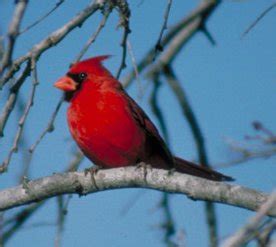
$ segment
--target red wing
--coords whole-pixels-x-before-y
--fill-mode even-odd
[[[162,159],[162,160],[164,164],[155,164],[160,167],[164,166],[168,167],[166,168],[173,167],[173,160],[172,156],[165,143],[154,124],[152,122],[147,115],[131,97],[126,93],[125,94],[125,95],[129,104],[129,109],[130,107],[131,114],[135,120],[144,131],[145,129],[146,137],[146,149],[149,153],[148,152],[148,156],[152,156],[153,160],[158,160]],[[148,157],[150,161],[152,157]]]

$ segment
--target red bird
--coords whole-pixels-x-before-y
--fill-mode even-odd
[[[65,99],[70,102],[67,114],[67,118],[70,131],[74,139],[85,155],[96,165],[103,168],[110,168],[132,166],[140,162],[144,162],[156,168],[169,169],[174,169],[179,172],[193,175],[217,181],[229,181],[233,179],[210,169],[204,168],[179,158],[172,155],[159,133],[157,129],[147,115],[138,105],[126,92],[118,80],[114,78],[108,70],[102,65],[102,61],[109,57],[107,56],[100,56],[82,61],[73,65],[65,76],[61,78],[55,83],[55,87],[59,88],[65,92]]]

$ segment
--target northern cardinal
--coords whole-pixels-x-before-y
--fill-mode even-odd
[[[217,181],[231,181],[232,178],[207,168],[202,167],[172,155],[155,126],[146,114],[130,96],[126,92],[118,80],[114,78],[110,72],[102,65],[102,61],[110,56],[99,56],[76,63],[71,67],[66,75],[58,80],[54,85],[65,92],[65,99],[70,102],[67,114],[67,118],[70,131],[75,141],[86,156],[96,165],[103,168],[112,168],[130,166],[143,162],[154,167],[168,170],[173,169],[179,172]]]

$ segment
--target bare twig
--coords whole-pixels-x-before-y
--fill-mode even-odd
[[[19,36],[20,35],[28,31],[32,28],[39,24],[40,23],[44,20],[50,15],[57,9],[60,7],[65,0],[59,0],[52,9],[45,14],[41,16],[41,17],[25,28],[19,32]]]
[[[273,131],[269,129],[265,126],[259,121],[254,121],[252,124],[253,127],[256,131],[261,132],[261,135],[258,135],[254,137],[246,135],[248,136],[244,137],[248,140],[259,140],[263,142],[265,144],[276,144],[276,135]]]
[[[160,203],[160,207],[163,211],[165,218],[164,222],[161,224],[162,228],[165,232],[164,239],[164,243],[168,246],[172,246],[173,244],[171,238],[175,233],[175,223],[173,219],[171,211],[169,206],[170,198],[168,194],[164,192],[162,195],[162,198]],[[157,76],[153,78],[154,87],[150,98],[150,103],[152,110],[152,111],[158,120],[161,130],[162,133],[167,144],[169,145],[169,139],[168,132],[161,109],[158,103],[158,94],[160,86],[160,81],[158,76]]]
[[[263,158],[265,159],[270,158],[276,155],[276,148],[275,144],[276,136],[274,132],[264,126],[264,125],[257,121],[254,121],[252,124],[254,129],[258,132],[258,135],[250,136],[252,135],[246,135],[244,140],[251,141],[255,141],[255,146],[251,144],[239,142],[231,139],[232,138],[226,138],[226,142],[230,149],[239,154],[240,157],[228,162],[222,163],[215,165],[215,167],[227,167],[243,163],[249,161],[253,159],[258,159]]]
[[[1,63],[0,72],[1,76],[5,69],[11,65],[11,61],[14,48],[14,45],[16,41],[16,39],[19,33],[19,29],[28,3],[28,0],[22,0],[20,1],[16,1],[16,4],[12,19],[10,23],[9,29],[8,32],[8,43],[7,48],[3,55],[3,57]]]
[[[4,37],[2,36],[0,36],[0,60],[2,60],[4,52]]]
[[[206,37],[210,43],[210,44],[214,46],[216,45],[216,41],[215,40],[208,29],[207,28],[205,24],[206,23],[204,23],[201,28],[201,30]]]
[[[165,170],[160,169],[131,166],[122,168],[100,170],[94,175],[92,180],[90,174],[83,172],[70,172],[61,174],[55,174],[51,176],[29,181],[26,186],[21,185],[11,188],[5,189],[0,191],[0,211],[39,201],[56,196],[75,193],[81,195],[107,190],[122,188],[137,188],[135,187],[148,188],[173,193],[178,193],[185,194],[189,197],[195,200],[206,200],[235,206],[255,211],[267,200],[268,196],[261,192],[238,185],[233,185],[221,182],[216,182],[201,178],[175,172],[172,174]],[[276,208],[274,205],[266,214],[276,218]],[[145,168],[147,175],[145,178]]]
[[[155,47],[155,54],[153,60],[154,60],[156,56],[158,51],[163,51],[162,40],[162,39],[164,32],[167,28],[167,24],[172,3],[172,0],[167,0],[167,6],[165,11],[163,24],[157,41]]]
[[[47,133],[52,133],[50,132],[54,131],[54,123],[58,113],[64,100],[64,96],[61,96],[61,97],[58,102],[52,115],[48,123],[48,124],[39,137],[35,143],[29,148],[29,152],[33,153],[34,152],[36,148],[42,140]]]
[[[93,43],[94,43],[99,34],[104,27],[110,14],[112,10],[112,8],[109,8],[104,12],[103,17],[96,31],[88,40],[85,45],[80,52],[77,57],[74,61],[73,64],[79,61],[84,55],[87,51],[91,45]]]
[[[162,195],[162,198],[160,204],[164,212],[165,219],[163,225],[162,223],[162,227],[165,231],[164,242],[167,246],[176,246],[171,239],[171,237],[175,234],[176,230],[175,223],[173,218],[172,213],[170,209],[170,196],[169,194],[164,192]]]
[[[73,157],[68,166],[66,170],[66,172],[69,172],[76,171],[84,159],[84,154],[80,151],[82,150],[77,149],[75,153],[74,152]]]
[[[60,247],[61,245],[61,240],[64,227],[65,220],[64,205],[64,200],[63,196],[58,196],[57,199],[57,229],[56,233],[55,242],[54,246],[56,247]]]
[[[162,73],[163,67],[167,65],[172,63],[172,62],[176,57],[179,53],[180,51],[187,42],[187,41],[193,37],[193,36],[198,30],[201,24],[201,18],[197,18],[192,22],[190,22],[187,26],[177,33],[171,42],[167,47],[161,54],[154,65],[153,65],[147,73],[147,76],[152,76],[153,74]]]
[[[3,234],[4,220],[4,213],[0,213],[0,247],[3,247]]]
[[[28,219],[29,219],[32,214],[37,211],[38,208],[41,208],[45,201],[41,201],[41,202],[34,204],[31,205],[21,211],[14,216],[10,219],[6,221],[5,220],[5,225],[10,224],[12,224],[12,226],[10,226],[10,228],[3,233],[3,243],[5,243],[12,237],[14,233],[18,231],[27,220]]]
[[[247,225],[246,225],[238,231],[231,237],[227,239],[223,246],[226,247],[237,247],[245,245],[247,242],[248,237],[256,230],[267,214],[271,209],[276,207],[276,192],[273,192],[265,203],[263,203],[255,216],[251,219],[250,220]]]
[[[91,3],[83,10],[73,18],[67,23],[52,33],[47,37],[37,44],[33,46],[29,52],[15,60],[11,65],[9,70],[6,73],[0,80],[0,90],[7,82],[18,70],[22,64],[27,60],[33,58],[38,58],[40,55],[51,47],[59,43],[68,34],[75,28],[81,26],[87,19],[104,5],[105,1],[96,0],[92,3]]]
[[[122,56],[121,63],[118,70],[116,74],[116,77],[118,80],[122,71],[126,66],[127,45],[127,40],[128,36],[131,31],[129,26],[130,12],[130,10],[127,1],[123,0],[117,0],[116,5],[118,8],[118,9],[120,16],[120,21],[119,26],[121,26],[125,29],[124,30],[121,43],[122,51]]]
[[[272,247],[274,245],[271,243],[272,237],[274,233],[275,231],[276,233],[276,221],[274,220],[270,220],[261,230],[257,232],[256,241],[257,239],[258,245],[260,247],[264,247],[269,246],[270,242]]]
[[[32,204],[21,211],[11,218],[7,220],[5,220],[4,225],[5,226],[12,224],[12,226],[7,230],[3,233],[3,243],[6,243],[17,231],[21,229],[22,225],[36,212],[48,201],[44,200],[35,204]],[[84,156],[79,150],[75,153],[74,153],[73,157],[65,171],[65,172],[76,171],[83,160]],[[64,204],[64,208],[65,212],[67,210],[69,201],[71,197],[71,195],[69,195],[67,200],[66,200]]]
[[[22,160],[22,164],[20,174],[18,178],[18,182],[19,184],[23,182],[26,177],[28,177],[31,163],[32,159],[32,155],[28,152],[27,147],[29,146],[28,139],[28,135],[25,133],[27,132],[23,132],[19,142],[18,149],[21,149]],[[16,106],[17,106],[17,112],[19,118],[22,114],[24,110],[25,103],[21,96],[19,95],[18,94],[18,98]]]
[[[1,138],[4,134],[4,129],[7,121],[10,115],[10,114],[14,108],[17,98],[19,90],[21,86],[25,80],[30,74],[31,70],[31,64],[30,60],[29,60],[26,66],[21,74],[15,82],[11,87],[9,91],[9,95],[5,105],[3,108],[2,113],[0,117],[0,136]]]
[[[205,202],[204,207],[205,205],[205,211],[206,221],[208,228],[209,234],[209,238],[210,246],[214,247],[218,246],[218,237],[217,220],[216,209],[214,203],[207,201],[209,202]]]
[[[33,104],[36,88],[39,82],[38,81],[36,65],[36,62],[34,58],[32,58],[31,63],[31,68],[33,76],[33,79],[31,92],[29,98],[29,99],[26,105],[23,113],[19,121],[18,125],[18,129],[16,134],[14,140],[12,147],[9,152],[7,157],[4,161],[0,167],[0,173],[2,173],[6,171],[7,169],[13,154],[14,153],[18,151],[18,146],[21,136],[22,135],[25,123],[30,110]]]
[[[242,35],[242,39],[245,36],[258,24],[265,16],[266,15],[274,8],[276,7],[276,2],[275,2],[262,12],[252,24],[246,29]]]
[[[141,80],[140,78],[138,69],[134,53],[132,47],[131,43],[128,39],[127,41],[127,45],[128,51],[130,56],[134,71],[136,79],[137,84],[138,98],[141,98],[143,94],[143,92]]]
[[[189,126],[193,135],[194,139],[195,140],[198,152],[198,156],[201,164],[208,167],[208,163],[205,144],[204,138],[194,112],[182,87],[172,68],[169,66],[165,66],[164,69],[164,74],[166,78],[169,85],[177,98],[183,112],[184,116],[189,124]]]
[[[195,141],[197,146],[198,157],[201,165],[209,167],[207,156],[204,139],[198,122],[196,118],[192,108],[183,89],[172,68],[169,65],[164,67],[164,74],[169,84],[176,96],[181,106],[184,116],[189,124]],[[205,207],[207,222],[209,229],[210,244],[212,247],[216,247],[218,244],[217,222],[216,218],[215,207],[211,202],[206,202]]]
[[[153,78],[157,74],[162,73],[164,66],[169,65],[173,61],[180,50],[187,42],[197,31],[202,30],[204,23],[215,8],[219,2],[216,1],[204,1],[186,18],[181,21],[180,25],[176,25],[167,35],[164,39],[163,44],[169,43],[166,48],[158,60],[151,68],[147,75]],[[212,246],[217,246],[217,236],[216,223],[215,210],[213,205],[209,203],[206,203],[207,220],[208,222],[210,233],[210,240]],[[140,70],[144,68],[149,64],[150,64],[149,60],[153,55],[152,49],[147,55],[145,59],[139,64],[141,66]],[[208,165],[207,158],[206,154],[199,157],[202,164]],[[127,78],[127,82],[132,81],[132,73]],[[171,41],[169,44],[170,39]],[[200,150],[197,151],[200,152]]]
[[[169,137],[168,130],[165,123],[164,117],[160,108],[158,104],[158,100],[157,98],[161,83],[158,76],[155,76],[153,79],[154,87],[151,94],[150,100],[150,104],[152,111],[156,117],[158,119],[161,130],[162,133],[167,144],[169,145]]]
[[[65,220],[66,215],[67,215],[69,203],[72,198],[72,195],[68,195],[66,199],[65,196],[58,196],[57,199],[58,206],[57,217],[58,215],[57,222],[57,229],[55,241],[55,247],[63,246],[61,244],[61,239],[64,228]],[[69,171],[76,171],[80,165],[84,158],[84,156],[82,152],[78,149],[77,150],[74,154],[73,158],[69,164],[69,165],[66,170]]]
[[[258,159],[262,158],[266,159],[276,155],[276,148],[271,148],[273,149],[263,150],[247,150],[244,152],[240,152],[242,153],[242,157],[228,162],[222,163],[220,163],[214,166],[216,168],[223,168],[244,163],[254,159]]]
[[[197,28],[193,28],[194,32],[188,32],[186,37],[183,41],[182,47],[188,40],[190,36],[194,34],[196,31],[200,30],[202,21],[206,21],[209,15],[213,12],[220,2],[212,0],[204,0],[196,7],[194,11],[193,11],[186,17],[181,20],[176,24],[169,29],[167,34],[163,37],[162,44],[164,48],[173,40],[174,40],[177,34],[185,29],[190,29],[195,26]],[[155,54],[155,46],[148,51],[144,57],[137,66],[140,73],[149,66],[152,65],[152,61]],[[135,73],[133,69],[123,80],[124,87],[128,87],[135,77]],[[170,50],[171,48],[166,48],[166,50]]]
[[[44,227],[51,227],[55,226],[55,223],[50,221],[39,221],[31,224],[25,225],[27,226],[22,227],[22,230],[28,230],[33,228]]]

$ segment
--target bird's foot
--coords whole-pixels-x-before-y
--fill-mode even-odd
[[[146,170],[146,169],[150,169],[151,171],[152,167],[151,165],[144,162],[141,162],[136,165],[136,169],[141,169],[142,168]]]
[[[87,168],[84,170],[85,176],[88,174],[90,174],[92,176],[96,175],[99,170],[101,170],[101,168],[97,166],[91,166],[93,167]]]
[[[89,168],[87,168],[84,170],[85,176],[88,174],[90,174],[92,183],[93,183],[96,189],[100,189],[99,188],[96,182],[95,176],[100,169],[101,171],[101,168],[97,166],[93,166]]]
[[[171,176],[175,174],[173,173],[177,170],[174,168],[170,168],[172,169],[168,170],[168,175]]]
[[[148,170],[152,171],[150,170],[152,170],[152,166],[151,165],[144,162],[140,162],[136,167],[135,170],[137,170],[141,169],[143,171],[144,181],[146,185],[147,183],[147,178]]]

